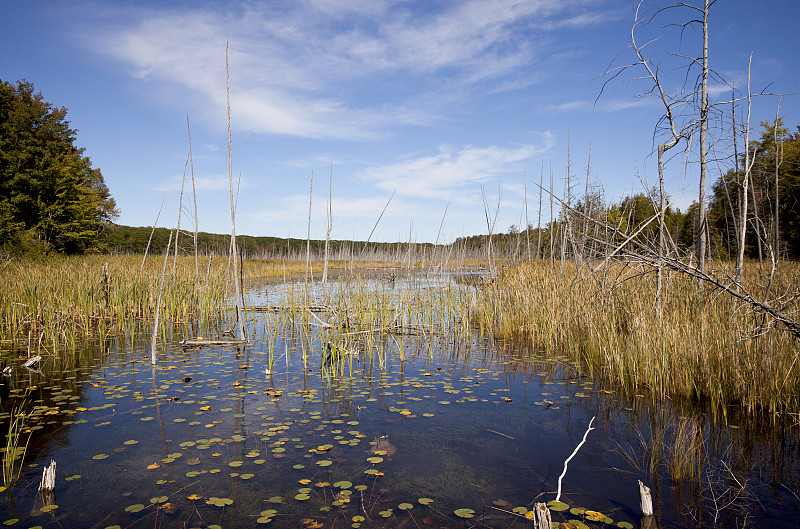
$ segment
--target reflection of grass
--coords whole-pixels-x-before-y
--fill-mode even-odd
[[[10,487],[19,476],[22,468],[29,438],[26,441],[24,446],[20,445],[21,437],[26,415],[22,410],[23,405],[21,404],[13,410],[9,423],[9,427],[6,439],[6,445],[3,456],[3,482],[5,487]],[[19,458],[19,466],[15,464]],[[15,474],[15,466],[16,468],[16,477]]]
[[[493,484],[485,478],[476,473],[464,460],[452,453],[443,454],[438,464],[431,464],[430,457],[426,459],[424,467],[410,465],[395,473],[392,480],[396,483],[396,490],[398,497],[406,498],[425,497],[437,498],[437,501],[451,501],[456,502],[477,496],[491,496],[494,489]]]
[[[702,470],[706,466],[708,449],[702,425],[697,417],[667,417],[659,416],[648,422],[649,432],[644,432],[635,426],[633,431],[638,446],[618,444],[618,450],[631,467],[652,477],[664,469],[673,482],[696,482],[700,479]]]
[[[694,481],[698,480],[705,461],[705,446],[702,429],[694,419],[682,417],[677,419],[671,444],[671,453],[668,462],[671,477],[674,482],[683,480]]]

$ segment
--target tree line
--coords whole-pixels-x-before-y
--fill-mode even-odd
[[[738,225],[742,217],[744,178],[749,178],[746,229],[744,255],[751,259],[770,260],[768,253],[777,249],[776,259],[800,260],[800,126],[791,134],[779,117],[774,123],[762,122],[760,137],[750,143],[750,150],[755,153],[747,172],[741,159],[713,183],[708,201],[706,234],[708,258],[735,260],[738,247]],[[586,258],[603,258],[608,247],[622,244],[632,233],[637,243],[656,249],[659,233],[660,192],[657,187],[607,204],[601,192],[590,191],[573,205],[562,207],[553,221],[537,226],[529,223],[526,229],[511,225],[507,233],[492,234],[491,243],[496,256],[512,259],[541,258],[547,259],[574,258],[577,251]],[[684,256],[696,254],[699,237],[699,205],[696,200],[684,211],[670,206],[670,197],[666,197],[664,224],[666,235],[675,249]],[[454,244],[471,252],[485,252],[489,242],[489,235],[475,235],[459,238]]]
[[[686,256],[697,253],[699,244],[705,244],[704,256],[722,259],[736,259],[743,218],[745,223],[743,254],[752,259],[800,259],[800,129],[792,134],[779,117],[773,123],[763,122],[760,137],[748,143],[746,155],[734,154],[733,166],[717,179],[703,205],[697,200],[684,212],[670,206],[668,196],[662,204],[661,188],[653,188],[607,205],[601,191],[592,191],[587,184],[585,196],[576,201],[560,198],[555,219],[543,226],[511,227],[508,233],[462,237],[453,242],[450,250],[443,244],[440,249],[452,255],[452,249],[474,256],[484,253],[490,242],[495,256],[517,259],[525,257],[555,259],[600,258],[609,244],[622,244],[632,233],[636,241],[654,247],[662,236],[669,239],[671,247]],[[163,249],[171,230],[120,226],[113,223],[118,212],[101,173],[75,144],[76,132],[66,119],[67,110],[46,102],[25,79],[13,84],[0,80],[0,248],[6,254],[74,254],[90,252],[141,253]],[[249,257],[304,258],[307,244],[315,257],[323,255],[324,242],[287,238],[239,236],[241,253]],[[398,243],[362,243],[340,240],[330,242],[330,255],[345,258],[368,255],[401,261],[415,255],[435,255],[433,245]],[[228,255],[229,235],[197,233],[197,251],[203,254]],[[702,232],[700,218],[706,218]],[[663,219],[657,219],[663,208]]]

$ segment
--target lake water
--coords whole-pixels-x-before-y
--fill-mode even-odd
[[[43,354],[40,374],[22,368],[25,352],[4,347],[1,364],[14,367],[1,403],[5,424],[18,405],[29,414],[24,426],[32,432],[19,481],[0,495],[0,523],[17,527],[105,528],[374,527],[530,527],[524,513],[536,503],[554,500],[565,460],[583,439],[592,418],[594,426],[563,477],[561,499],[569,508],[553,512],[553,519],[577,527],[637,527],[639,523],[639,478],[652,488],[659,527],[794,527],[800,525],[800,436],[795,421],[745,420],[732,407],[724,421],[695,404],[651,401],[646,394],[624,397],[564,358],[541,358],[534,352],[495,342],[477,332],[444,332],[447,326],[415,316],[418,302],[444,317],[428,298],[443,289],[451,296],[469,296],[476,287],[445,277],[359,281],[358,293],[383,299],[394,314],[375,313],[367,326],[355,315],[321,310],[352,291],[343,283],[333,283],[325,295],[318,288],[299,294],[302,284],[249,284],[248,304],[262,307],[248,313],[250,344],[183,349],[178,342],[185,337],[217,337],[226,325],[200,330],[187,323],[174,326],[159,349],[158,364],[151,366],[147,332],[135,331],[85,346],[71,356]],[[55,495],[46,498],[37,492],[42,470],[52,460],[57,462]],[[403,325],[390,331],[375,323],[382,317]],[[316,311],[289,310],[308,304]]]

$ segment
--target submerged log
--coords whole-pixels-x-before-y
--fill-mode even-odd
[[[23,367],[27,369],[32,370],[36,369],[36,364],[37,364],[41,361],[42,357],[39,355],[35,355],[37,356],[30,357],[24,364],[23,362]]]
[[[214,346],[239,345],[247,343],[246,341],[242,340],[211,340],[197,339],[193,340],[189,339],[185,339],[178,343],[184,348],[193,347]]]

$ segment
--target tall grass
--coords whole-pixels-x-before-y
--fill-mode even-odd
[[[143,262],[139,256],[96,256],[55,257],[44,260],[13,260],[6,263],[0,276],[0,340],[39,351],[56,351],[87,337],[102,337],[123,332],[133,332],[140,324],[151,322],[154,317],[163,257],[150,256]],[[193,256],[177,257],[172,267],[174,271],[165,278],[162,314],[165,324],[198,322],[217,317],[226,304],[231,276],[227,260],[218,258],[209,262],[207,280],[205,272],[199,279]],[[258,278],[285,277],[304,272],[305,263],[276,260],[245,260],[241,274],[245,281]],[[360,261],[357,266],[376,268],[386,266],[383,262]],[[345,261],[331,261],[330,269],[344,269],[351,265]]]
[[[24,402],[13,410],[9,422],[2,462],[3,484],[5,488],[11,487],[18,477],[24,463],[24,459],[30,437],[28,436],[23,446],[22,442],[23,428],[27,416],[23,411]]]
[[[675,274],[666,278],[661,318],[655,309],[656,277],[648,270],[620,264],[597,274],[585,273],[570,264],[561,275],[546,262],[507,267],[495,287],[482,291],[471,313],[473,321],[496,336],[554,354],[565,354],[631,393],[648,389],[654,397],[677,396],[710,401],[713,409],[725,412],[725,405],[736,404],[751,412],[762,410],[776,414],[797,412],[800,408],[800,365],[798,340],[770,323],[769,319],[723,293],[707,288],[688,277]],[[800,265],[787,263],[773,291],[792,292],[800,281]],[[745,277],[754,292],[757,288],[758,270],[751,266]],[[798,311],[797,300],[791,300],[783,311],[790,314]]]

